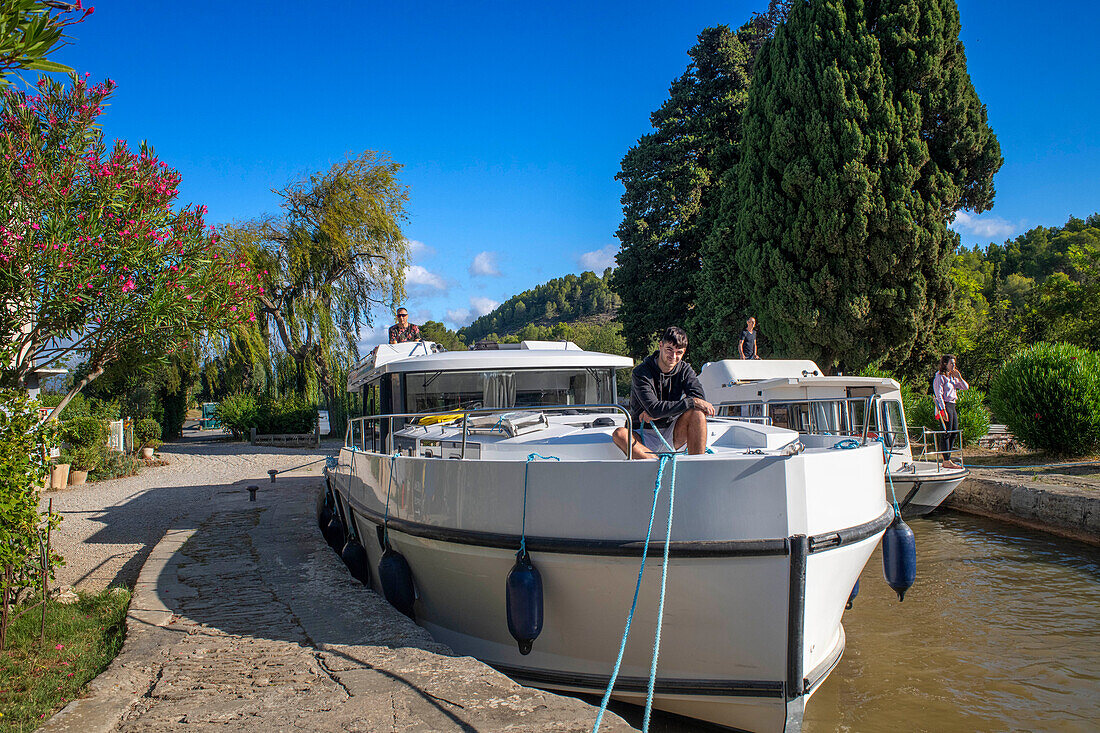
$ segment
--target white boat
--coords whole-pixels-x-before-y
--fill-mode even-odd
[[[385,540],[407,560],[416,594],[410,614],[435,637],[461,654],[477,657],[525,684],[556,690],[602,694],[610,679],[634,593],[653,507],[653,539],[613,697],[641,705],[645,701],[657,623],[672,468],[667,466],[661,492],[653,503],[658,461],[628,460],[610,439],[612,430],[630,419],[617,403],[615,370],[633,367],[628,358],[579,350],[573,344],[530,342],[492,350],[445,352],[423,343],[378,346],[350,375],[349,390],[362,392],[367,415],[349,421],[346,444],[329,476],[337,512],[365,548],[372,587],[383,592],[378,570]],[[831,447],[841,439],[718,417],[708,421],[708,455],[676,457],[676,486],[653,707],[737,729],[756,731],[798,731],[806,701],[840,660],[846,642],[840,619],[855,582],[894,514],[882,491],[883,455],[877,442],[842,451]],[[541,577],[543,625],[528,654],[522,654],[508,630],[505,582],[522,539]]]
[[[824,435],[863,438],[865,433],[885,446],[888,454],[889,479],[904,517],[923,516],[935,510],[969,474],[966,468],[948,468],[943,465],[942,453],[929,449],[941,432],[924,431],[921,456],[914,458],[903,406],[900,385],[894,379],[856,376],[825,376],[812,360],[761,360],[726,360],[705,364],[699,375],[709,400],[715,404],[721,415],[753,420],[798,431],[801,435]]]

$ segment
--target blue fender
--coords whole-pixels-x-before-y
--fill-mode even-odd
[[[887,529],[882,539],[884,577],[891,588],[897,592],[899,601],[903,601],[906,591],[913,585],[916,575],[916,558],[914,533],[897,513],[893,522]]]
[[[387,547],[383,553],[379,563],[378,572],[383,594],[389,603],[402,613],[409,617],[414,619],[414,611],[415,593],[411,569],[405,557],[391,547]]]
[[[506,584],[506,600],[507,620],[509,631],[516,640],[521,654],[526,655],[531,651],[533,642],[540,634],[543,623],[543,588],[540,574],[525,551],[517,552],[517,558],[507,577]]]

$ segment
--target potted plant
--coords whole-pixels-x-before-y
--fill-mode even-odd
[[[71,460],[70,456],[65,453],[62,453],[52,462],[49,482],[51,490],[60,490],[65,488],[68,484]]]
[[[65,422],[62,427],[62,436],[68,446],[68,452],[71,458],[70,462],[69,485],[80,485],[86,481],[88,472],[95,469],[106,456],[107,425],[104,421],[90,417],[78,417]]]
[[[94,444],[77,448],[72,451],[71,464],[69,475],[69,485],[74,486],[85,484],[89,472],[95,470],[104,459],[106,451],[103,445]]]
[[[162,432],[161,427],[158,421],[152,418],[143,418],[137,422],[134,428],[134,433],[135,443],[139,448],[143,458],[148,459],[153,458],[154,450],[160,446],[162,442],[159,438]]]

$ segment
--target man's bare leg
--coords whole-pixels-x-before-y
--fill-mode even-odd
[[[632,459],[656,459],[656,455],[643,444],[640,437],[635,432],[632,448]],[[612,436],[614,443],[623,451],[624,455],[628,455],[628,432],[625,427],[619,427],[613,431]]]
[[[684,413],[678,418],[673,431],[674,445],[677,449],[686,444],[690,455],[697,455],[705,453],[706,449],[707,430],[706,425],[706,416],[701,410],[691,409]]]

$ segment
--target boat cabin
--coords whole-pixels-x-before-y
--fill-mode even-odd
[[[633,367],[633,361],[627,357],[584,351],[571,342],[523,341],[517,344],[492,344],[472,351],[447,351],[432,341],[377,345],[349,374],[348,390],[362,394],[363,416],[420,414],[484,408],[507,409],[522,407],[583,405],[609,405],[617,402],[615,370]],[[385,447],[389,433],[401,429],[408,418],[396,418],[391,421],[375,421],[375,436],[365,436],[368,444]]]
[[[887,447],[896,453],[904,452],[912,460],[899,383],[892,379],[855,376],[825,376],[814,362],[809,360],[724,360],[704,365],[699,377],[708,399],[715,404],[719,415],[761,422],[805,434],[862,436],[870,407],[869,423],[866,427],[870,437],[881,436]]]

